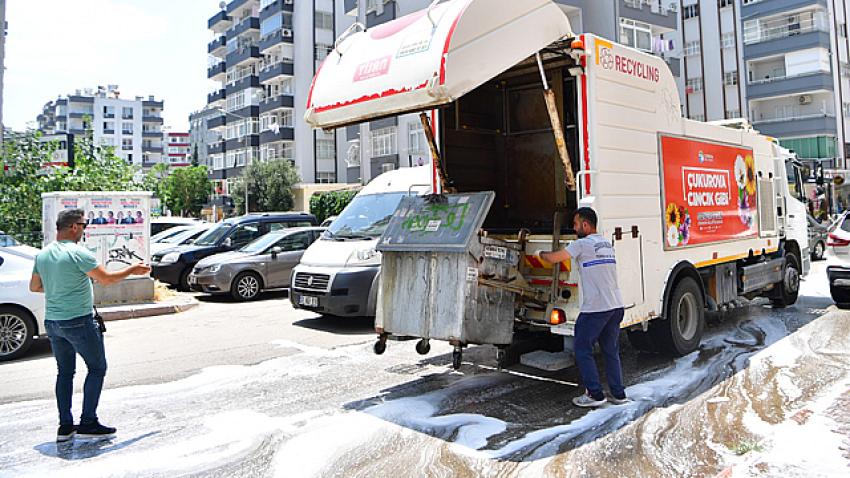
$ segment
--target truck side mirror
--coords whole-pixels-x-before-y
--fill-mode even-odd
[[[271,253],[272,259],[277,259],[277,256],[282,252],[283,252],[282,248],[278,246],[271,248]]]

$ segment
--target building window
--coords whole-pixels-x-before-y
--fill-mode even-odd
[[[684,52],[686,56],[695,56],[700,54],[701,50],[700,41],[690,41],[685,44]]]
[[[317,159],[335,159],[336,155],[335,146],[335,141],[332,139],[316,139],[316,153]]]
[[[123,122],[122,125],[122,133],[125,134],[133,134],[133,123],[127,122]]]
[[[703,122],[705,121],[705,115],[703,114],[692,114],[690,117],[691,119],[696,121]]]
[[[396,126],[393,126],[375,130],[371,132],[371,142],[372,156],[375,157],[392,155],[397,154],[397,130]]]
[[[316,43],[315,50],[316,60],[322,61],[328,56],[333,49],[333,45],[321,43]]]
[[[132,150],[133,148],[133,142],[132,138],[125,138],[123,139],[122,140],[122,150],[126,151],[127,150]]]
[[[336,182],[336,175],[332,172],[316,172],[316,183],[321,184],[331,184]]]
[[[847,36],[847,24],[845,23],[841,23],[838,28],[839,34],[842,38],[846,38]]]
[[[719,8],[723,8],[732,6],[734,4],[734,0],[718,0],[718,4]]]
[[[722,34],[721,40],[723,48],[734,48],[736,45],[735,36],[734,32],[728,32]]]
[[[105,134],[110,134],[115,131],[114,130],[114,122],[103,122],[103,130]]]
[[[133,119],[133,108],[131,107],[123,107],[122,110],[122,119]]]
[[[741,113],[739,109],[734,109],[732,110],[727,110],[726,113],[726,117],[729,118],[739,118],[741,117]]]
[[[845,116],[850,116],[850,103],[844,103],[843,106],[843,112]]]
[[[385,163],[381,165],[381,172],[384,173],[395,170],[396,169],[394,164],[390,163]]]
[[[691,94],[701,92],[703,88],[703,80],[701,76],[696,78],[692,78],[687,80],[686,87],[686,93]]]
[[[334,30],[334,25],[333,14],[328,12],[316,11],[314,19],[315,19],[315,27],[318,29]]]
[[[738,74],[736,70],[731,72],[726,72],[724,75],[724,86],[738,86]]]
[[[217,155],[211,155],[212,165],[213,163],[213,169],[218,170],[224,169],[224,156],[220,154],[215,154]]]
[[[700,13],[699,4],[695,4],[691,5],[683,6],[683,19],[688,19],[698,17]]]
[[[620,18],[620,42],[628,46],[650,53],[652,52],[652,30],[649,24],[624,18]]]
[[[410,153],[423,153],[429,150],[422,123],[417,121],[418,122],[412,122],[408,124],[408,149]]]
[[[109,118],[114,118],[115,110],[113,106],[105,106],[104,105],[103,110],[104,117]]]

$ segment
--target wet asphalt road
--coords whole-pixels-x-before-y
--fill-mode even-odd
[[[292,325],[313,319],[292,311],[282,313],[276,298],[249,306],[207,303],[188,321],[200,337],[213,311],[234,310],[245,320],[263,321],[263,336],[239,340],[227,331],[240,345],[217,352],[201,338],[197,354],[166,354],[151,361],[132,361],[132,354],[111,359],[113,369],[132,368],[115,382],[110,371],[100,410],[103,420],[120,428],[114,440],[58,446],[52,442],[55,420],[50,393],[30,391],[25,400],[7,399],[0,407],[0,476],[88,475],[97,476],[714,476],[738,458],[740,448],[757,439],[761,424],[779,424],[799,406],[847,379],[850,362],[850,319],[846,313],[824,315],[832,305],[823,288],[823,265],[816,266],[796,307],[774,311],[761,300],[712,319],[700,351],[678,360],[635,352],[623,338],[623,363],[631,404],[588,412],[572,408],[570,399],[580,393],[575,370],[544,374],[519,366],[502,373],[493,371],[495,352],[486,346],[468,350],[461,371],[450,370],[450,347],[433,343],[431,355],[423,359],[413,351],[414,342],[391,343],[385,356],[374,356],[368,323],[340,337],[332,330]],[[244,349],[253,341],[262,342],[259,359]],[[188,363],[182,367],[165,366],[175,360]],[[275,310],[273,319],[265,318],[263,309]],[[837,343],[812,345],[815,338]],[[7,365],[1,365],[0,378],[5,378]],[[0,396],[14,397],[5,387]],[[42,368],[51,357],[41,357]]]

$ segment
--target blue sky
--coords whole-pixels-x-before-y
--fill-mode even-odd
[[[207,63],[207,45],[214,36],[206,27],[207,21],[218,9],[218,0],[7,0],[8,36],[6,46],[6,66],[3,119],[8,128],[21,129],[32,126],[44,103],[82,88],[111,84],[119,84],[122,97],[131,98],[137,95],[153,95],[165,101],[165,125],[176,131],[188,131],[188,114],[205,106],[207,93],[215,87],[206,77]]]

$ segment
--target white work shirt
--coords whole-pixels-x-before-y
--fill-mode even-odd
[[[573,260],[573,264],[578,266],[581,279],[581,291],[582,295],[581,312],[590,313],[607,311],[624,307],[617,280],[615,252],[610,241],[596,233],[572,242],[565,248]]]

